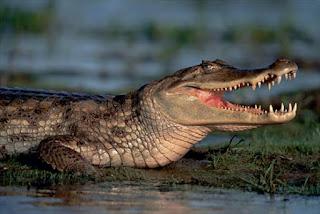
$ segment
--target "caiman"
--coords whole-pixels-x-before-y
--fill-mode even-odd
[[[97,167],[124,166],[143,168],[152,168],[164,166],[178,160],[184,156],[192,146],[214,131],[238,131],[251,129],[266,125],[286,123],[296,116],[297,105],[289,105],[287,110],[282,103],[280,109],[275,110],[271,104],[267,111],[257,105],[253,106],[246,106],[232,103],[224,99],[224,93],[249,87],[254,90],[264,84],[268,85],[269,89],[276,83],[280,83],[283,76],[287,79],[295,78],[298,68],[295,63],[286,59],[279,59],[267,67],[259,69],[238,69],[221,60],[209,61],[204,61],[200,64],[180,70],[173,74],[145,85],[139,89],[124,95],[113,96],[101,95],[91,95],[40,90],[27,90],[11,88],[0,88],[0,156],[4,157],[16,154],[36,152],[40,160],[59,171],[84,172],[93,170]]]

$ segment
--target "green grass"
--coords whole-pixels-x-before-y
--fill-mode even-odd
[[[75,174],[67,173],[60,173],[51,171],[44,168],[37,168],[39,164],[35,164],[35,166],[32,166],[29,161],[24,161],[19,158],[11,158],[7,160],[0,164],[0,184],[7,186],[13,185],[32,186],[42,187],[45,186],[52,186],[64,184],[81,184],[86,183],[95,179],[90,177],[82,175],[80,176]]]
[[[244,133],[239,136],[246,140],[235,146],[228,144],[228,148],[219,153],[216,147],[212,149],[211,159],[212,167],[217,171],[224,171],[235,178],[239,178],[245,184],[244,188],[260,192],[275,193],[295,193],[309,195],[320,195],[320,124],[316,121],[310,121],[307,123],[294,123],[278,126],[271,126]]]

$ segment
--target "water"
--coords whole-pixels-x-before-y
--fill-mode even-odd
[[[282,196],[278,195],[274,196],[264,195],[254,193],[229,190],[224,190],[198,186],[180,185],[172,187],[150,183],[137,184],[135,183],[123,183],[111,182],[92,185],[65,187],[58,187],[54,189],[28,189],[21,187],[0,187],[0,213],[31,213],[35,214],[40,213],[133,213],[181,213],[185,214],[190,213],[255,213],[288,213],[293,214],[302,212],[306,214],[319,213],[320,205],[320,197]]]

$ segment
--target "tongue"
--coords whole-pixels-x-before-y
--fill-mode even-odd
[[[214,93],[209,91],[196,89],[194,88],[190,88],[192,89],[188,89],[188,93],[193,96],[197,97],[202,103],[209,107],[223,108],[240,109],[240,106],[236,105],[233,104],[223,99],[224,92],[214,92]],[[263,113],[263,111],[259,109],[250,108],[248,109],[243,109],[252,113],[256,113],[258,114]]]
[[[202,99],[200,98],[201,101],[208,106],[213,107],[220,107],[218,108],[224,107],[228,107],[229,105],[230,104],[226,101],[222,99],[223,98],[217,95],[211,95],[209,96],[204,99]]]
[[[192,95],[198,97],[201,102],[210,107],[220,107],[218,108],[225,107],[231,107],[234,106],[230,103],[224,100],[223,99],[223,92],[218,92],[212,93],[208,91],[194,89],[191,92]]]

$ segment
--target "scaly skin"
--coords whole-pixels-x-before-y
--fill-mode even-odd
[[[274,78],[288,73],[292,75],[296,73],[297,67],[294,63],[287,60],[279,60],[267,68],[250,71],[241,71],[218,60],[211,62],[203,62],[202,64],[181,70],[172,75],[151,83],[134,92],[125,95],[113,96],[93,96],[77,94],[2,88],[0,92],[0,157],[14,154],[36,152],[43,161],[60,171],[92,171],[94,166],[108,167],[113,166],[127,166],[143,168],[152,168],[166,165],[180,159],[193,145],[201,140],[210,132],[216,130],[236,131],[253,128],[267,124],[274,124],[287,122],[295,117],[295,110],[276,114],[272,112],[266,113],[262,110],[236,107],[219,98],[223,88],[238,85],[242,87],[247,82],[255,86],[261,79],[271,83]]]

